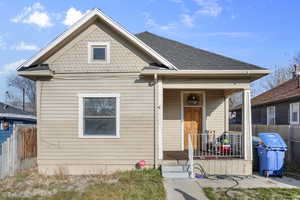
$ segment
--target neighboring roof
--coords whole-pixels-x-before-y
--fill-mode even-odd
[[[286,101],[295,98],[300,97],[300,92],[299,81],[300,77],[298,76],[294,78],[284,82],[276,87],[269,90],[255,97],[251,100],[251,103],[252,107],[262,105],[269,104]],[[239,105],[230,110],[237,110],[241,109],[241,105]]]
[[[176,67],[161,55],[154,50],[124,28],[119,24],[106,15],[101,11],[97,8],[95,8],[86,14],[78,21],[74,24],[68,29],[51,42],[45,47],[35,55],[22,64],[18,69],[18,71],[22,69],[24,72],[24,68],[29,67],[32,65],[48,52],[62,42],[69,36],[83,25],[85,24],[95,17],[99,17],[102,20],[108,24],[126,38],[131,41],[146,52],[148,54],[166,66],[170,69],[176,69]]]
[[[136,35],[137,37],[161,55],[172,63],[180,70],[266,70],[260,67],[220,55],[203,50],[194,47],[172,40],[159,36],[149,32],[143,32]]]
[[[24,111],[23,110],[12,106],[4,103],[0,102],[0,117],[12,118],[16,118],[20,119],[24,118],[25,119],[36,119],[36,118],[33,113]]]

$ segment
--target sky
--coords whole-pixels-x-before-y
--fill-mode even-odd
[[[86,0],[82,1],[66,0],[37,1],[17,0],[0,0],[0,100],[3,100],[7,89],[6,78],[10,73],[15,73],[15,69],[23,62],[35,54],[49,42],[75,22],[90,9],[97,7],[122,25],[132,33],[138,33],[146,30],[196,47],[231,57],[263,67],[271,69],[277,66],[286,66],[291,64],[293,57],[300,52],[300,0],[294,0],[166,0]]]

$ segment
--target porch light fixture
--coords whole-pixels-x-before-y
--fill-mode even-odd
[[[197,105],[199,102],[199,96],[195,94],[190,94],[187,99],[187,103],[191,105]]]

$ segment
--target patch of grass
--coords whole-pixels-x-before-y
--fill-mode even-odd
[[[18,183],[23,181],[31,174],[27,173],[19,173],[15,175],[15,182]]]
[[[207,197],[211,200],[217,200],[217,198],[214,192],[214,189],[209,187],[205,188],[203,188],[203,191]]]
[[[253,188],[249,189],[237,188],[232,189],[226,193],[227,188],[215,188],[217,189],[209,188],[204,188],[203,190],[208,198],[211,200],[226,200],[241,199],[245,199],[266,200],[272,199],[281,200],[290,200],[299,199],[300,195],[300,188],[291,189],[281,188]]]
[[[79,191],[73,190],[66,191],[60,190],[56,193],[51,196],[36,196],[29,198],[4,198],[0,193],[0,200],[11,200],[15,199],[26,200],[35,200],[39,199],[52,200],[93,200],[117,200],[121,199],[132,200],[162,200],[166,198],[165,192],[161,175],[160,176],[160,171],[156,170],[148,169],[143,170],[138,170],[123,172],[116,173],[107,177],[114,181],[105,181],[88,185],[84,189]],[[61,180],[62,176],[58,176],[57,179]],[[49,185],[49,190],[53,186]],[[110,178],[114,176],[114,180]],[[27,180],[22,180],[25,182]]]

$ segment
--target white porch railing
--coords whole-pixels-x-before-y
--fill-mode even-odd
[[[199,159],[216,159],[237,158],[244,158],[244,149],[243,134],[240,132],[229,132],[221,134],[212,132],[214,133],[196,134],[190,134],[191,138],[191,142],[193,150],[193,157]]]

